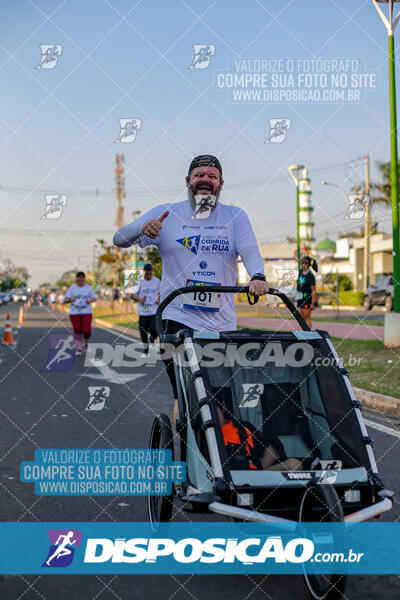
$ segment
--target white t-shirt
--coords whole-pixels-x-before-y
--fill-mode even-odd
[[[49,299],[50,303],[55,303],[57,299],[57,293],[55,292],[51,292],[49,295]]]
[[[256,239],[247,215],[241,208],[219,204],[207,219],[192,219],[193,212],[188,201],[177,203],[160,205],[152,209],[135,222],[143,224],[151,219],[160,217],[167,209],[171,212],[163,222],[163,227],[158,238],[154,240],[142,235],[138,242],[139,246],[156,245],[161,255],[163,266],[161,285],[161,300],[178,287],[209,285],[235,286],[237,277],[237,257],[244,248],[257,245]],[[196,293],[179,296],[163,311],[163,318],[177,321],[198,330],[227,331],[236,329],[236,317],[233,294],[203,293],[200,288]]]
[[[84,286],[80,287],[76,284],[72,284],[68,289],[65,295],[65,298],[71,298],[75,297],[77,299],[71,304],[70,311],[70,315],[85,314],[92,314],[92,309],[91,304],[87,304],[87,299],[90,298],[96,299],[96,295],[90,285],[86,283]]]
[[[135,294],[139,297],[145,297],[145,303],[138,303],[138,312],[140,316],[146,316],[153,315],[156,313],[158,306],[157,302],[160,291],[160,280],[156,276],[152,276],[151,280],[147,280],[143,278],[139,282],[139,287]]]

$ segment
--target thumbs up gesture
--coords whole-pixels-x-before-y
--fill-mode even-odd
[[[162,228],[162,223],[167,216],[169,215],[169,211],[167,210],[158,218],[149,220],[143,225],[142,230],[142,234],[143,234],[155,240],[159,235],[159,233]]]

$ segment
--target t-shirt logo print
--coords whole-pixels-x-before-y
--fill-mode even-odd
[[[244,383],[242,384],[243,392],[243,396],[242,401],[239,406],[239,408],[252,408],[257,406],[264,389],[264,384]]]
[[[182,245],[182,248],[180,248],[180,251],[187,249],[191,254],[197,255],[200,241],[200,235],[196,235],[198,236],[187,236],[183,238],[175,240]]]

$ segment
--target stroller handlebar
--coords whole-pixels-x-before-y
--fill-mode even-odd
[[[156,328],[159,335],[164,333],[164,326],[162,320],[162,314],[164,310],[177,296],[193,292],[196,286],[180,287],[170,293],[160,304],[156,313]],[[288,309],[297,321],[303,330],[308,331],[310,330],[307,324],[297,309],[289,298],[282,292],[274,288],[270,288],[268,294],[278,296],[284,303]],[[249,293],[249,286],[225,286],[205,285],[200,287],[201,291],[205,292],[232,293]]]

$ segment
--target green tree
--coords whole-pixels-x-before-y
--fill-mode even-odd
[[[364,236],[364,231],[365,229],[363,225],[358,232],[354,231],[352,232],[348,232],[344,231],[339,233],[338,235],[338,239],[349,238],[363,238]],[[374,222],[370,224],[371,235],[374,235],[378,233],[378,222]]]
[[[345,274],[339,274],[339,291],[351,291],[353,287],[353,285],[351,279]],[[336,286],[336,274],[332,274],[332,280],[335,284]]]
[[[76,278],[76,269],[72,269],[74,270],[69,270],[64,272],[60,278],[55,284],[59,287],[68,287],[74,283]]]
[[[132,250],[123,249],[112,245],[108,245],[102,238],[97,240],[101,247],[103,252],[98,258],[100,263],[110,266],[114,272],[114,284],[118,285],[122,285],[122,272],[131,265],[133,257]]]
[[[0,287],[2,291],[22,287],[26,287],[28,281],[30,277],[28,270],[24,267],[16,267],[13,263],[9,258],[2,258],[2,268],[0,271]]]
[[[391,162],[378,162],[376,164],[381,180],[380,182],[371,182],[370,187],[370,203],[371,207],[378,205],[387,206],[391,206]],[[355,192],[365,193],[365,182],[363,182],[352,187],[352,191]],[[398,164],[399,179],[400,177],[400,161]]]

